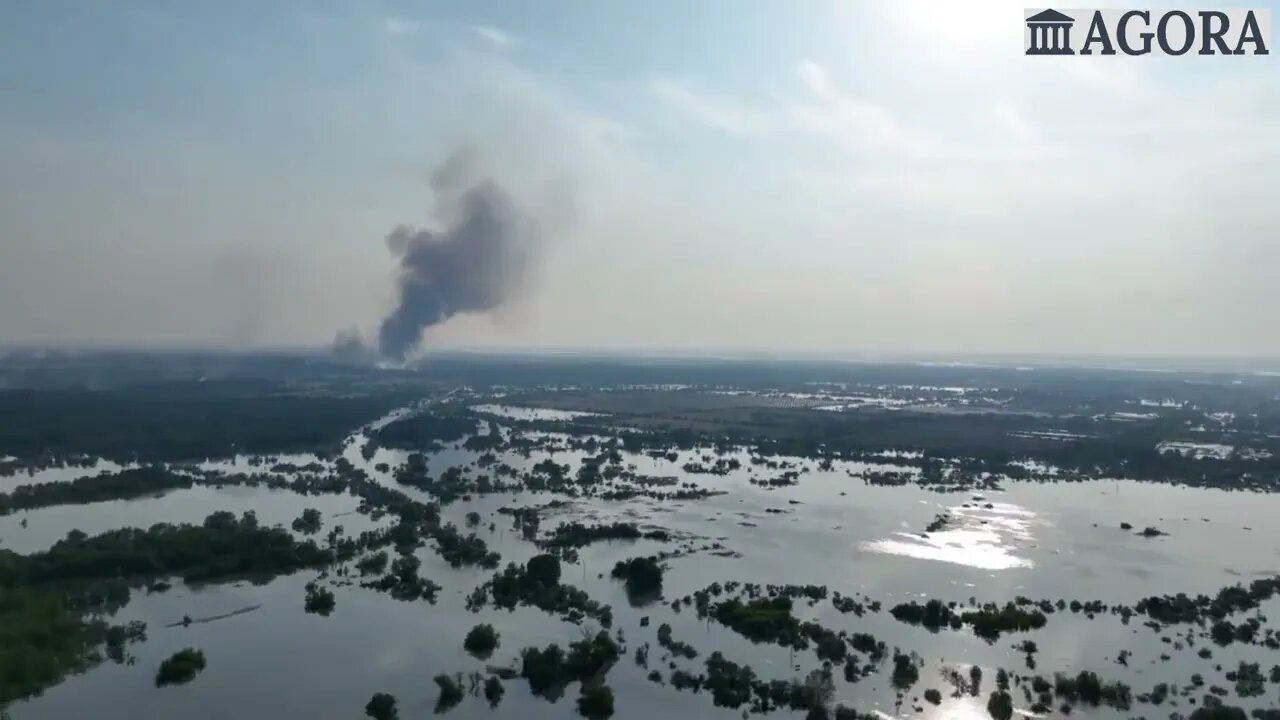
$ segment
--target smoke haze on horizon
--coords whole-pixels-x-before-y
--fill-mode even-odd
[[[470,348],[735,351],[952,356],[993,354],[1278,357],[1279,266],[1280,96],[1274,58],[1025,58],[1022,5],[1004,0],[959,4],[920,1],[779,3],[748,9],[731,0],[641,5],[578,3],[562,14],[495,2],[400,5],[337,2],[204,5],[142,1],[72,9],[60,3],[7,3],[0,12],[0,346],[310,348],[326,346],[346,327],[335,351],[412,356],[426,346]],[[450,242],[485,224],[504,231],[484,244]],[[483,150],[483,166],[463,159],[465,146]]]

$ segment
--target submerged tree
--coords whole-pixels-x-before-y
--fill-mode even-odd
[[[464,694],[461,682],[461,676],[450,676],[446,674],[438,674],[433,680],[441,690],[435,708],[437,714],[446,712],[458,704],[462,699]]]
[[[334,593],[330,590],[318,585],[313,580],[305,586],[306,596],[305,594],[304,608],[305,612],[327,616],[334,610],[336,601]]]
[[[905,691],[914,685],[919,680],[919,673],[915,657],[910,655],[900,653],[894,656],[894,667],[892,675],[892,682],[895,688],[901,691]]]
[[[624,580],[629,600],[634,604],[640,604],[646,601],[661,597],[663,577],[663,569],[656,559],[651,557],[638,557],[625,561],[621,561],[616,564],[611,573],[613,578]]]
[[[179,651],[162,662],[158,670],[155,681],[157,686],[163,686],[173,684],[184,684],[192,680],[206,665],[205,657],[202,651],[192,648],[187,648]]]
[[[478,658],[485,659],[491,655],[498,645],[499,641],[499,635],[494,629],[492,625],[482,623],[475,626],[469,631],[464,640],[464,649]]]
[[[614,699],[612,691],[609,687],[601,683],[583,683],[577,705],[579,713],[590,720],[605,720],[614,714]]]
[[[533,583],[544,586],[558,585],[561,573],[560,562],[556,555],[544,554],[532,557],[526,564],[526,575]]]
[[[987,706],[988,712],[994,720],[1010,720],[1013,714],[1013,706],[1012,699],[1008,692],[1001,690],[990,694]]]
[[[315,534],[321,529],[322,523],[322,518],[321,514],[318,510],[311,508],[307,508],[302,512],[301,516],[292,522],[292,529],[303,534]]]
[[[485,680],[483,693],[491,708],[496,708],[501,701],[505,692],[505,688],[499,678],[495,676],[490,676]]]

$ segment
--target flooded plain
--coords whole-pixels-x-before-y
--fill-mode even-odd
[[[820,664],[813,654],[755,642],[671,602],[721,581],[826,586],[833,592],[880,601],[885,610],[858,615],[839,612],[829,600],[794,605],[796,614],[838,631],[864,632],[921,659],[920,681],[900,700],[884,670],[853,683],[836,677],[834,701],[893,717],[983,719],[997,668],[1027,673],[1025,654],[1014,646],[1030,639],[1039,646],[1036,673],[1093,671],[1147,693],[1158,681],[1183,686],[1196,672],[1216,683],[1241,660],[1273,665],[1275,652],[1236,642],[1203,659],[1190,649],[1186,628],[1158,631],[1112,614],[1052,613],[1045,628],[987,642],[966,629],[935,631],[899,622],[886,610],[900,602],[929,599],[1004,603],[1014,598],[1131,604],[1148,595],[1213,593],[1227,585],[1272,575],[1280,567],[1279,496],[1123,481],[1003,482],[998,489],[948,493],[915,484],[887,486],[867,482],[870,471],[914,472],[886,452],[884,464],[819,462],[799,457],[773,459],[796,473],[793,484],[756,484],[778,472],[753,463],[745,450],[723,453],[699,447],[662,456],[624,452],[623,463],[634,473],[716,493],[686,500],[638,496],[617,500],[525,490],[471,496],[443,506],[443,519],[465,528],[471,513],[480,515],[473,531],[507,562],[522,563],[539,552],[499,509],[561,504],[542,515],[544,532],[563,522],[627,523],[667,531],[674,540],[618,540],[585,545],[562,578],[613,609],[613,629],[627,648],[609,676],[618,718],[739,717],[742,711],[715,707],[710,696],[651,682],[630,655],[643,642],[652,645],[649,665],[667,674],[670,662],[697,672],[706,656],[717,650],[768,680],[801,678]],[[485,670],[486,664],[517,667],[520,648],[578,640],[583,629],[534,608],[468,610],[465,597],[494,574],[479,567],[452,567],[426,546],[417,550],[422,575],[443,586],[436,602],[406,602],[350,584],[332,582],[337,607],[329,617],[303,613],[304,585],[317,574],[305,571],[257,585],[248,581],[192,588],[177,581],[166,593],[138,592],[113,621],[146,621],[147,641],[130,647],[134,664],[105,663],[7,709],[15,720],[85,717],[120,720],[142,717],[226,718],[358,718],[371,693],[388,691],[399,698],[401,718],[426,717],[436,704],[435,674]],[[0,547],[24,553],[45,549],[75,528],[91,533],[163,522],[198,522],[211,511],[254,512],[262,524],[288,526],[307,507],[321,511],[325,531],[341,524],[349,534],[387,524],[356,512],[360,499],[348,494],[303,496],[284,489],[200,486],[135,500],[52,507],[0,517]],[[506,696],[496,709],[471,696],[452,712],[460,717],[555,718],[575,716],[573,689],[556,704],[532,695],[524,679],[505,682]],[[667,560],[661,602],[635,607],[609,571],[620,560],[668,551],[679,545],[692,551]],[[372,479],[425,502],[431,494],[396,483],[395,472],[412,453],[384,448],[363,454],[366,436],[357,431],[341,456]],[[163,658],[188,645],[204,650],[209,666],[195,681],[181,687],[154,688],[153,670]],[[524,471],[550,458],[575,473],[588,452],[562,449],[498,453],[496,460]],[[428,472],[437,477],[451,467],[475,468],[482,455],[458,442],[426,455]],[[462,652],[463,635],[477,622],[490,622],[500,634],[500,647],[487,662]],[[279,462],[334,464],[311,455],[205,463],[206,472],[262,472]],[[668,659],[652,636],[663,622],[700,653],[695,661]],[[3,479],[8,486],[70,479],[114,468],[103,464],[90,468],[59,468]],[[982,695],[953,694],[945,676],[973,665],[987,669]],[[1138,706],[1131,713],[1079,705],[1074,712],[1093,718],[1194,710],[1184,697],[1180,706]],[[721,474],[688,471],[689,465],[713,458],[736,459],[739,466]],[[220,615],[254,608],[215,622],[171,626],[184,618]],[[573,419],[549,410],[524,409],[530,419]],[[489,405],[475,409],[520,420],[519,410]],[[943,691],[938,707],[918,699],[930,687]],[[1273,708],[1278,698],[1272,695],[1236,704]],[[1276,599],[1261,606],[1262,615],[1277,615]],[[1148,526],[1163,533],[1149,538],[1135,532]],[[1015,691],[1015,706],[1025,714],[1028,703]]]

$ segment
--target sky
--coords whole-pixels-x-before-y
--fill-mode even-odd
[[[0,3],[0,345],[279,347],[327,345],[340,328],[371,334],[396,302],[396,260],[384,240],[398,225],[433,226],[432,170],[464,147],[537,223],[541,240],[520,291],[494,312],[461,315],[426,332],[426,347],[914,354],[1034,353],[1055,354],[1280,356],[1280,48],[1268,57],[1026,57],[1020,3],[705,0],[700,2],[289,0],[202,3],[49,1]]]

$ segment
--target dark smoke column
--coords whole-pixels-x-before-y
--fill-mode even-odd
[[[445,229],[435,230],[398,227],[387,236],[388,247],[400,257],[399,304],[381,323],[378,340],[379,350],[385,357],[402,360],[420,345],[424,330],[460,313],[482,312],[494,309],[511,299],[522,288],[536,241],[532,223],[518,211],[508,194],[490,179],[467,185],[457,157],[438,170],[432,182],[437,198],[437,216]]]

